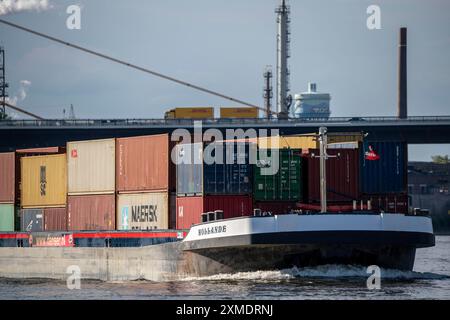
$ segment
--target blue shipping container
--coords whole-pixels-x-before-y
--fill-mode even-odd
[[[180,195],[193,195],[202,194],[203,190],[203,185],[202,181],[203,173],[203,143],[196,143],[194,144],[180,144],[176,146],[177,166],[176,164],[177,194]]]
[[[404,142],[380,142],[364,141],[360,156],[360,180],[360,186],[362,194],[393,193],[399,193],[406,192],[406,188],[407,180],[406,176],[407,172],[407,163],[406,146]]]
[[[229,158],[233,160],[233,163],[226,163],[227,152],[233,151],[224,147],[223,149],[225,153],[221,163],[205,164],[181,164],[177,165],[177,196],[184,196],[200,195],[243,194],[248,194],[252,192],[252,179],[253,167],[249,162],[249,148],[247,144],[244,153],[240,154],[237,146],[235,144],[234,148],[234,156]],[[200,149],[202,144],[196,144],[194,145],[179,145],[180,155],[184,155],[187,153],[195,155],[199,155],[203,153]],[[215,157],[214,151],[211,156]]]

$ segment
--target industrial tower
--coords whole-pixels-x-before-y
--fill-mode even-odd
[[[290,7],[286,4],[287,0],[281,0],[281,5],[276,9],[278,26],[277,45],[277,91],[276,95],[278,116],[280,118],[288,118],[289,112],[289,108],[292,103],[292,96],[289,95],[289,76],[288,59],[290,56],[289,50],[290,38],[290,20],[289,16],[290,12]]]
[[[270,120],[272,112],[272,107],[271,100],[273,96],[272,79],[273,75],[271,66],[267,66],[265,71],[264,72],[264,85],[263,94],[265,106],[264,106],[266,113],[266,118]]]
[[[0,46],[0,118],[3,118],[4,115],[6,115],[6,107],[5,103],[8,96],[7,91],[8,85],[6,81],[5,70],[5,53],[4,49]]]

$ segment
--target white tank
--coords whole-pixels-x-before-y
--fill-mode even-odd
[[[316,83],[308,83],[308,91],[299,94],[295,94],[294,98],[295,100],[295,104],[293,110],[293,116],[296,118],[324,118],[328,119],[331,113],[330,108],[330,102],[331,98],[330,94],[326,93],[318,93]]]

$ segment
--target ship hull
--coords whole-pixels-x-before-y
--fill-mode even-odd
[[[374,265],[384,268],[413,271],[416,249],[434,246],[435,240],[430,219],[426,217],[413,217],[393,214],[391,215],[365,215],[279,216],[263,218],[243,219],[199,225],[192,228],[183,244],[183,250],[193,253],[190,262],[191,272],[202,276],[219,273],[229,273],[262,270],[267,270],[334,264],[359,265],[367,266]]]
[[[169,281],[195,276],[207,276],[216,274],[312,266],[325,264],[374,265],[384,268],[407,270],[413,270],[416,249],[434,246],[435,241],[430,217],[413,217],[396,214],[386,215],[328,215],[287,215],[268,217],[247,217],[223,220],[193,226],[183,241],[139,247],[40,247],[0,248],[0,277],[11,278],[46,278],[66,280],[73,274],[74,265],[81,279],[94,279],[106,281],[129,281],[134,280]]]

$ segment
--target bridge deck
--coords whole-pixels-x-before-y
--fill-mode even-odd
[[[323,119],[289,119],[285,120],[273,119],[212,119],[202,120],[202,129],[215,128],[223,130],[240,128],[245,129],[279,129],[279,133],[284,135],[301,134],[317,132],[319,127],[324,126],[328,127],[329,132],[363,132],[368,133],[367,139],[386,141],[390,140],[405,141],[410,144],[450,144],[450,116],[425,116],[423,117],[409,117],[405,119],[399,119],[395,117],[372,117],[356,118],[346,117]],[[158,119],[84,119],[82,120],[12,120],[0,121],[0,151],[10,151],[18,148],[43,147],[63,145],[68,141],[134,136],[163,133],[169,133],[178,128],[184,128],[192,131],[194,127],[194,120],[186,119],[174,119],[168,120]]]

